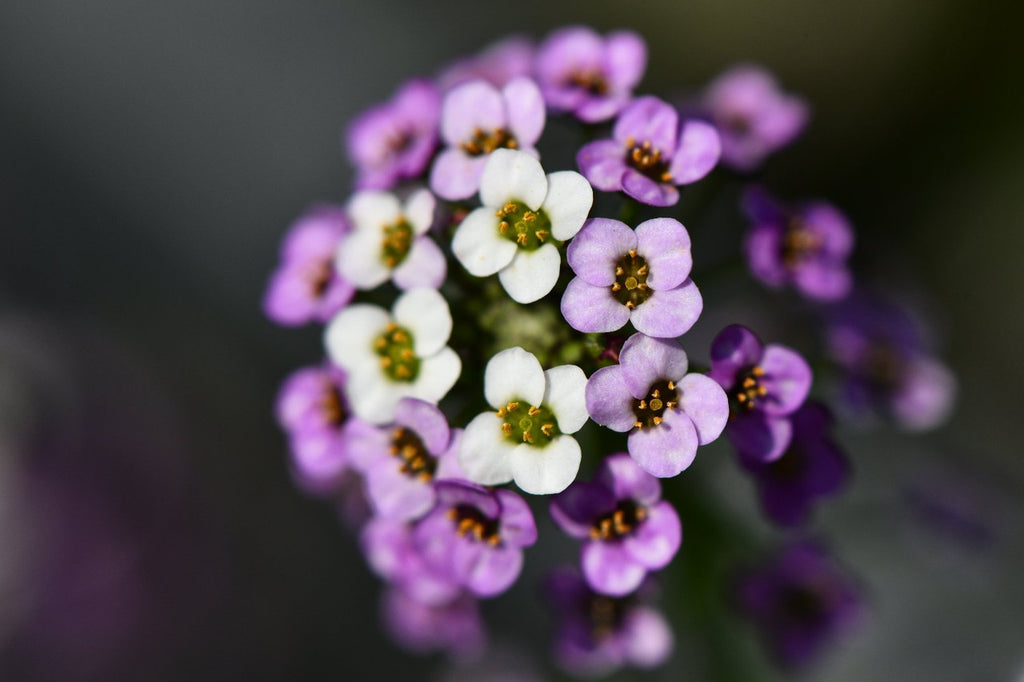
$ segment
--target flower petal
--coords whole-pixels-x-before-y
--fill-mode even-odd
[[[581,460],[581,449],[577,441],[571,436],[561,435],[552,440],[548,445],[541,447],[525,444],[516,446],[510,458],[510,465],[515,482],[525,492],[538,495],[559,493],[566,489],[575,479],[578,473]]]
[[[728,396],[718,383],[703,374],[692,373],[686,375],[679,384],[680,397],[679,406],[693,422],[700,444],[705,445],[717,439],[725,427],[729,417]]]
[[[404,261],[394,270],[392,278],[394,283],[399,289],[406,290],[423,287],[437,290],[445,280],[447,263],[443,253],[434,241],[426,236],[421,236],[413,241],[410,251]]]
[[[346,387],[346,396],[355,415],[372,424],[381,425],[392,421],[397,402],[409,392],[408,384],[397,384],[385,378],[375,361],[372,365],[365,365],[361,368],[352,368],[349,382]]]
[[[575,236],[583,225],[593,204],[593,190],[587,179],[574,171],[560,171],[547,175],[548,191],[541,207],[551,222],[552,237],[565,242]]]
[[[703,309],[703,300],[697,286],[688,278],[683,284],[673,289],[663,290],[653,290],[649,298],[631,312],[630,319],[637,330],[649,336],[661,338],[674,338],[686,333],[698,320]]]
[[[808,394],[812,381],[811,368],[801,355],[786,347],[770,343],[766,348],[760,364],[765,373],[761,380],[768,392],[766,398],[757,405],[767,414],[773,416],[789,415],[802,405]]]
[[[634,145],[649,142],[652,148],[661,152],[662,158],[672,158],[676,149],[678,120],[678,113],[674,107],[653,95],[636,98],[622,113],[614,125],[613,134],[615,140],[625,143],[632,137]]]
[[[773,461],[781,457],[790,444],[792,437],[792,425],[789,417],[771,417],[755,410],[734,417],[727,423],[726,434],[729,440],[742,456],[761,461]]]
[[[395,421],[396,425],[407,427],[416,433],[429,453],[436,457],[447,449],[451,435],[447,420],[442,412],[433,404],[414,398],[404,398],[398,403],[395,413]]]
[[[393,318],[397,324],[409,330],[413,338],[414,352],[421,357],[426,357],[439,351],[447,342],[450,336],[453,324],[448,304],[440,293],[430,288],[418,288],[407,291],[397,298],[392,308]]]
[[[661,496],[661,485],[659,479],[642,470],[628,454],[620,452],[610,455],[603,460],[595,476],[595,482],[612,491],[615,499],[620,500],[630,499],[644,506],[650,506],[658,502]]]
[[[637,251],[648,263],[650,271],[646,282],[654,290],[665,290],[677,287],[688,277],[692,268],[691,240],[686,228],[677,220],[670,218],[656,218],[642,222],[636,228]]]
[[[336,271],[346,280],[352,283],[356,288],[365,290],[375,288],[386,281],[392,273],[380,256],[382,234],[379,230],[361,229],[351,233],[340,242],[334,263]]]
[[[736,373],[759,363],[764,353],[764,346],[758,337],[749,329],[741,325],[731,325],[722,329],[712,342],[710,352],[712,367],[709,375],[728,391],[732,387],[736,379]]]
[[[560,270],[561,258],[558,249],[550,242],[533,251],[517,250],[510,264],[499,272],[499,280],[510,297],[518,303],[527,304],[538,300],[550,292],[556,284]]]
[[[498,485],[509,482],[513,477],[509,458],[515,447],[506,440],[501,431],[502,420],[493,413],[486,412],[478,415],[467,426],[462,437],[457,455],[459,464],[468,480],[483,485]]]
[[[615,265],[629,250],[637,248],[637,234],[625,224],[617,220],[603,218],[594,218],[587,221],[567,248],[567,261],[577,275],[591,285],[609,287],[615,282]]]
[[[487,363],[484,379],[484,393],[488,404],[497,409],[503,407],[509,402],[515,400],[527,401],[531,406],[540,406],[543,402],[546,389],[546,378],[539,362],[534,355],[517,346],[506,349],[494,355]]]
[[[525,147],[533,147],[540,137],[545,125],[545,107],[542,95],[537,85],[529,78],[521,77],[512,80],[502,89],[502,95],[508,114],[508,127],[516,138],[520,148]]]
[[[636,418],[633,409],[633,397],[628,390],[621,365],[617,365],[599,369],[589,378],[585,393],[587,410],[590,416],[596,423],[618,432],[626,432],[633,428]]]
[[[437,201],[433,194],[427,189],[422,189],[413,193],[406,201],[403,208],[404,216],[411,226],[415,235],[422,235],[428,232],[434,223]]]
[[[699,180],[708,174],[717,163],[721,155],[721,143],[717,130],[713,125],[700,120],[690,119],[683,123],[678,149],[676,149],[670,168],[672,182],[676,184],[688,184]]]
[[[480,198],[484,208],[500,207],[511,200],[523,202],[532,210],[539,210],[548,193],[548,180],[539,161],[526,152],[507,149],[497,149],[489,156],[482,175],[480,185]]]
[[[583,370],[574,365],[560,365],[545,371],[546,387],[543,403],[553,411],[557,420],[559,430],[565,434],[574,434],[584,425],[588,418],[585,399],[585,393],[587,378]]]
[[[450,147],[441,152],[435,160],[431,169],[429,184],[431,189],[443,198],[452,201],[467,199],[477,193],[487,156],[470,156],[459,147]]]
[[[529,506],[521,496],[509,490],[503,489],[498,489],[493,492],[501,507],[500,515],[502,541],[514,547],[524,547],[533,545],[536,541],[538,535],[535,520]]]
[[[607,35],[605,42],[605,49],[604,60],[607,66],[607,76],[613,89],[631,89],[640,81],[646,67],[647,59],[647,52],[645,43],[641,37],[632,31],[617,31]]]
[[[652,384],[666,380],[679,382],[686,373],[688,366],[687,355],[677,341],[654,338],[638,332],[632,336],[624,343],[619,356],[620,365],[623,369],[625,382],[633,397],[639,399],[646,398]]]
[[[552,518],[559,527],[570,536],[579,539],[588,538],[595,522],[602,516],[615,510],[616,500],[608,488],[602,485],[583,481],[576,481],[553,499],[550,508]]]
[[[516,580],[521,572],[523,561],[523,554],[519,548],[504,547],[488,548],[481,552],[464,579],[467,588],[476,595],[480,597],[490,597],[500,594],[509,588]]]
[[[647,509],[647,516],[630,535],[623,539],[624,548],[637,562],[651,570],[657,570],[666,566],[678,552],[682,541],[682,527],[678,514],[669,502],[663,500]]]
[[[581,568],[587,583],[596,592],[615,597],[625,596],[639,587],[647,573],[647,569],[635,561],[620,542],[590,541],[584,544],[581,555]]]
[[[421,360],[419,373],[407,394],[431,403],[435,404],[445,396],[456,382],[461,373],[461,359],[451,348],[446,346],[436,353]]]
[[[630,434],[628,441],[629,453],[641,468],[653,475],[662,478],[675,476],[687,468],[694,460],[699,441],[693,422],[679,410],[665,410],[661,424],[648,428],[639,429]]]
[[[673,649],[673,632],[665,617],[654,609],[647,607],[638,607],[631,610],[625,617],[623,626],[626,642],[626,655],[630,663],[636,667],[648,669],[658,667],[667,660]]]
[[[615,331],[623,327],[630,319],[630,310],[614,298],[608,286],[594,286],[586,282],[579,276],[568,282],[560,307],[563,317],[576,330],[588,333],[605,333]]]
[[[391,192],[377,191],[362,191],[356,193],[350,200],[346,207],[349,216],[355,225],[357,229],[374,229],[379,230],[385,226],[397,222],[402,216],[401,206],[397,198]]]
[[[664,207],[675,205],[679,198],[679,192],[673,185],[666,183],[659,183],[630,168],[625,171],[622,180],[622,190],[628,195],[640,202],[651,206]]]
[[[483,80],[475,80],[455,87],[445,95],[442,106],[441,127],[441,135],[445,142],[453,147],[472,140],[477,130],[489,131],[503,128],[507,125],[505,103],[497,88]]]
[[[368,361],[376,364],[376,353],[373,347],[373,342],[391,320],[387,312],[377,306],[368,304],[355,304],[344,309],[327,325],[324,335],[324,341],[328,355],[335,364],[351,371],[357,367],[364,367]]]
[[[377,515],[397,520],[411,520],[422,516],[431,509],[435,501],[434,490],[430,483],[408,476],[400,471],[398,461],[393,458],[388,458],[392,461],[380,461],[367,472],[366,481],[367,493]]]
[[[474,210],[465,217],[456,230],[452,240],[452,251],[466,270],[475,276],[482,277],[494,274],[509,264],[518,251],[516,243],[502,237],[498,229],[499,220],[491,208],[483,207]]]
[[[622,176],[628,168],[625,162],[626,150],[622,143],[616,140],[599,140],[585,145],[578,151],[576,159],[578,167],[595,189],[608,192],[622,190]]]

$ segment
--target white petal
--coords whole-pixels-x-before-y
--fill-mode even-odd
[[[432,355],[445,346],[450,336],[452,328],[452,319],[447,301],[437,291],[429,288],[418,288],[407,291],[397,298],[392,308],[393,318],[398,325],[407,329],[412,335],[415,354],[421,357]]]
[[[374,288],[385,282],[390,277],[391,271],[380,257],[382,238],[382,232],[374,229],[361,229],[355,231],[342,240],[336,253],[335,267],[339,274],[359,289],[365,290]]]
[[[585,392],[587,378],[583,370],[574,365],[561,365],[545,371],[547,386],[543,403],[555,413],[559,429],[562,433],[571,434],[579,430],[589,417],[586,407]]]
[[[505,440],[500,428],[502,420],[490,411],[478,415],[467,426],[462,436],[457,453],[458,463],[468,480],[483,485],[496,485],[506,483],[513,479],[509,461],[510,457],[516,446]]]
[[[512,299],[519,303],[531,303],[543,297],[551,291],[557,282],[561,263],[560,253],[553,244],[548,243],[533,252],[518,248],[510,264],[499,272],[499,281]]]
[[[565,241],[575,236],[586,220],[593,203],[593,190],[589,182],[581,175],[573,171],[561,171],[548,175],[548,192],[542,207],[545,213],[551,222],[553,236],[558,240]]]
[[[461,372],[461,359],[455,351],[448,347],[444,347],[438,353],[422,359],[419,372],[409,392],[410,396],[435,404],[445,396],[456,382]]]
[[[482,207],[473,211],[466,216],[456,230],[452,242],[452,251],[466,270],[478,277],[492,275],[508,265],[518,250],[516,243],[502,237],[498,230],[499,219],[492,208]]]
[[[324,340],[328,356],[336,364],[351,371],[368,363],[377,364],[377,357],[373,345],[376,337],[382,333],[390,320],[390,316],[381,308],[368,304],[356,304],[346,308],[333,318],[325,329]]]
[[[422,189],[412,194],[407,200],[404,206],[404,213],[405,217],[412,227],[414,234],[421,235],[427,232],[432,226],[434,221],[436,202],[434,195],[428,189]]]
[[[569,486],[575,479],[578,473],[581,460],[581,449],[574,437],[563,435],[556,438],[545,447],[536,447],[526,444],[516,446],[510,460],[513,477],[517,485],[525,492],[538,495],[559,493]]]
[[[388,379],[376,365],[364,365],[359,369],[354,369],[350,375],[345,388],[346,397],[356,416],[372,424],[383,425],[393,421],[395,410],[400,399],[408,393],[408,385],[394,382]]]
[[[495,354],[488,363],[485,370],[484,385],[485,398],[490,405],[496,408],[502,407],[512,400],[523,400],[534,406],[540,406],[544,399],[546,387],[546,379],[543,369],[535,356],[520,347],[513,347]]]
[[[480,199],[483,206],[500,208],[511,199],[524,203],[532,210],[538,210],[548,193],[548,180],[539,161],[526,152],[507,149],[496,149],[489,157],[484,169],[480,184]]]
[[[374,228],[378,229],[396,222],[401,218],[401,207],[397,198],[389,192],[371,191],[363,191],[355,194],[348,203],[347,210],[350,217],[358,228]]]

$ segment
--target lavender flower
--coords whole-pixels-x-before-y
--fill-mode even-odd
[[[367,522],[360,535],[360,543],[368,564],[377,575],[391,584],[401,589],[403,593],[421,604],[436,606],[451,602],[462,594],[463,590],[452,577],[436,569],[424,560],[414,541],[412,524],[399,520],[376,517]]]
[[[613,32],[603,39],[590,28],[578,26],[565,28],[552,33],[539,48],[536,58],[536,72],[545,100],[554,111],[573,113],[579,119],[588,123],[604,121],[616,115],[632,98],[632,91],[641,79],[646,66],[647,52],[642,38],[632,32],[624,31]]]
[[[501,284],[513,299],[520,303],[530,303],[544,297],[556,284],[562,262],[557,244],[573,237],[581,228],[593,204],[593,191],[585,179],[576,172],[563,171],[545,175],[541,164],[527,152],[498,148],[488,157],[480,183],[480,198],[483,206],[469,213],[457,228],[452,241],[452,250],[462,265],[473,275],[482,277],[498,273]]]
[[[679,200],[679,193],[675,186],[696,182],[709,173],[717,163],[720,155],[720,143],[718,133],[712,125],[698,120],[685,120],[680,127],[678,113],[674,107],[655,97],[648,96],[637,99],[624,110],[615,123],[612,139],[595,141],[583,146],[577,154],[577,164],[594,188],[603,191],[622,191],[640,202],[655,206],[672,206]]]
[[[537,529],[530,509],[520,496],[505,489],[488,489],[460,481],[440,481],[435,484],[438,503],[431,513],[414,526],[414,540],[425,561],[435,570],[450,577],[478,597],[490,597],[504,592],[515,582],[522,568],[522,549],[535,544],[537,537]]]
[[[642,222],[634,231],[620,221],[602,218],[588,220],[567,249],[567,260],[577,276],[567,286],[561,302],[561,312],[571,327],[584,332],[611,332],[619,329],[629,321],[639,332],[656,337],[677,337],[689,330],[698,318],[703,308],[703,301],[699,291],[689,276],[692,265],[689,235],[682,224],[672,218],[658,218]]]
[[[740,456],[741,465],[755,478],[762,508],[769,518],[782,526],[795,526],[805,523],[816,500],[836,493],[845,483],[849,475],[849,466],[845,455],[831,440],[828,433],[834,419],[822,404],[807,402],[792,415],[793,435],[789,446],[778,459],[769,462]]]
[[[381,615],[385,628],[398,644],[415,653],[443,651],[457,657],[470,657],[483,650],[486,640],[486,634],[476,599],[466,593],[444,604],[427,604],[416,600],[399,588],[391,588],[383,595]]]
[[[339,243],[351,228],[342,207],[325,205],[312,208],[291,226],[282,246],[280,264],[271,277],[263,303],[265,314],[275,322],[288,326],[297,326],[312,321],[325,322],[350,301],[354,293],[354,287],[345,279],[337,274],[333,265],[334,255]]]
[[[577,481],[553,500],[551,507],[552,518],[568,534],[584,541],[581,558],[581,566],[588,585],[599,593],[620,597],[635,591],[650,571],[661,569],[669,563],[678,551],[682,540],[682,528],[676,511],[668,502],[661,500],[661,486],[658,479],[641,470],[626,453],[616,453],[604,459],[591,483]]]
[[[365,112],[352,123],[347,132],[348,155],[357,168],[356,186],[360,189],[389,189],[400,181],[415,178],[425,171],[436,147],[440,112],[440,93],[434,84],[425,80],[412,80],[400,88],[390,101],[376,106]]]
[[[465,199],[477,193],[485,164],[490,153],[499,148],[519,149],[537,157],[534,146],[542,133],[545,121],[544,103],[537,85],[529,78],[516,78],[499,90],[485,81],[477,80],[460,85],[446,94],[442,108],[441,134],[447,148],[439,154],[433,165],[430,177],[430,186],[441,197],[451,200]]]
[[[592,375],[586,387],[586,408],[594,421],[617,432],[630,432],[628,439],[629,454],[643,470],[657,477],[672,477],[686,469],[694,460],[697,447],[715,440],[725,427],[729,412],[728,400],[721,387],[706,376],[687,372],[688,362],[686,353],[676,341],[653,338],[637,332],[626,341],[619,355],[619,364],[600,369]]]
[[[801,98],[784,94],[769,71],[754,65],[739,65],[720,75],[708,87],[703,96],[703,106],[707,109],[721,136],[723,163],[739,171],[750,171],[759,166],[767,156],[792,142],[805,127],[808,117],[808,107]]]
[[[852,287],[852,277],[845,263],[853,247],[853,232],[846,217],[831,205],[824,202],[808,202],[789,209],[779,205],[760,188],[752,188],[745,194],[744,209],[752,223],[744,244],[747,262],[754,277],[767,286],[775,288],[791,285],[808,298],[820,301],[834,301],[847,295]]]
[[[472,57],[457,61],[448,66],[441,74],[438,79],[440,87],[446,91],[464,83],[474,80],[484,80],[499,89],[515,78],[530,76],[533,70],[534,46],[529,39],[519,36],[510,36],[491,45]]]
[[[723,329],[712,342],[711,353],[712,369],[708,375],[720,384],[729,395],[731,414],[726,432],[731,442],[741,454],[750,458],[770,461],[779,458],[790,444],[793,430],[790,415],[802,405],[809,391],[812,379],[811,369],[803,358],[793,350],[777,344],[764,345],[752,331],[740,325],[732,325]]]

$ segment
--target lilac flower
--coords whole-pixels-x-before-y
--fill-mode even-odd
[[[642,77],[646,66],[647,52],[642,38],[629,31],[612,32],[604,40],[590,28],[579,26],[565,28],[552,33],[539,48],[536,58],[536,72],[545,100],[554,111],[570,112],[584,122],[593,123],[606,120],[617,114],[631,99],[633,90]]]
[[[443,413],[435,405],[413,398],[404,398],[397,403],[393,427],[364,429],[352,443],[350,449],[351,465],[365,475],[368,498],[379,516],[399,520],[411,520],[421,517],[433,507],[436,500],[432,481],[446,479],[462,479],[463,475],[456,460],[456,451],[462,431],[452,432]]]
[[[288,326],[297,326],[312,321],[325,322],[350,301],[354,293],[354,287],[336,273],[333,265],[334,255],[339,243],[351,228],[341,207],[325,205],[312,208],[291,226],[282,246],[280,264],[271,277],[263,303],[265,314],[275,322]]]
[[[688,360],[685,352],[675,340],[657,339],[637,332],[626,341],[619,355],[619,364],[600,369],[592,375],[586,387],[586,407],[593,421],[619,432],[630,432],[628,439],[629,454],[643,470],[657,477],[672,477],[686,469],[694,460],[697,447],[715,440],[725,427],[729,412],[728,400],[720,386],[704,375],[687,372]]]
[[[438,79],[440,87],[446,91],[464,83],[474,80],[483,80],[500,89],[515,78],[530,76],[533,70],[534,46],[530,40],[521,36],[510,36],[491,45],[472,57],[460,60],[449,65],[441,74]]]
[[[615,123],[612,139],[595,141],[583,146],[577,154],[577,164],[594,188],[603,191],[622,191],[640,202],[655,206],[672,206],[679,200],[679,193],[675,186],[696,182],[708,174],[720,159],[720,143],[718,133],[712,125],[695,119],[684,120],[680,127],[678,112],[674,107],[652,95],[637,99],[624,110]]]
[[[550,575],[545,586],[550,601],[559,613],[559,628],[555,641],[556,658],[561,666],[572,673],[596,676],[609,673],[624,665],[630,665],[640,668],[654,668],[665,662],[671,653],[674,642],[672,630],[665,618],[656,610],[643,604],[638,593],[624,598],[611,597],[592,591],[574,570],[560,569]]]
[[[804,128],[808,118],[808,107],[801,98],[783,94],[771,74],[762,68],[754,65],[739,65],[722,74],[709,85],[703,96],[703,106],[707,109],[721,136],[723,163],[739,171],[750,171],[759,166],[767,156],[792,142]]]
[[[850,579],[822,549],[810,542],[788,546],[767,565],[758,570],[746,572],[737,583],[735,596],[738,608],[753,620],[770,650],[785,666],[796,666],[807,663],[819,655],[828,644],[849,630],[862,613],[860,599]]]
[[[431,513],[414,526],[414,540],[425,561],[435,570],[450,577],[476,596],[483,597],[495,596],[507,590],[517,579],[523,564],[522,549],[536,543],[537,531],[533,516],[523,499],[511,491],[500,489],[488,489],[464,482],[454,481],[438,481],[435,485],[438,503]]]
[[[377,517],[367,522],[360,535],[360,544],[370,568],[379,576],[419,603],[433,606],[446,604],[459,597],[463,590],[455,580],[445,573],[439,571],[426,562],[414,543],[413,526],[405,521]]]
[[[535,356],[518,346],[496,353],[487,364],[484,379],[484,392],[487,403],[497,411],[482,412],[468,424],[458,451],[458,460],[468,480],[484,485],[497,485],[514,480],[521,489],[532,494],[549,494],[561,492],[576,478],[581,460],[581,448],[573,436],[587,420],[584,394],[587,379],[582,370],[574,365],[562,365],[544,371]]]
[[[404,397],[414,397],[435,404],[448,393],[461,373],[461,359],[447,344],[452,328],[452,319],[447,303],[438,292],[427,288],[408,290],[397,298],[390,313],[375,305],[359,304],[350,306],[337,315],[325,329],[325,343],[330,360],[350,373],[345,395],[356,415],[373,424],[384,424],[393,420],[398,402]]]
[[[441,127],[442,138],[447,147],[435,160],[430,177],[430,187],[440,196],[449,200],[465,199],[477,193],[485,164],[491,152],[499,148],[518,149],[537,156],[534,146],[542,133],[545,121],[544,103],[537,85],[529,78],[516,78],[499,90],[485,81],[477,80],[460,85],[446,94],[442,108]]]
[[[682,224],[672,218],[658,218],[642,222],[634,231],[620,221],[602,218],[589,219],[567,249],[567,261],[577,276],[567,286],[561,302],[561,312],[571,327],[584,332],[613,332],[629,322],[640,332],[653,337],[677,337],[689,330],[699,317],[704,304],[699,291],[689,276],[692,265],[689,235]]]
[[[357,288],[363,290],[374,289],[391,278],[399,289],[406,290],[419,287],[438,289],[446,277],[446,260],[440,249],[427,235],[434,222],[436,199],[428,190],[421,190],[412,194],[403,205],[394,194],[381,191],[365,191],[356,193],[348,203],[347,210],[354,226],[352,231],[341,243],[336,256],[336,269]]]
[[[425,653],[435,651],[444,651],[456,657],[468,657],[482,651],[485,645],[486,635],[476,599],[466,594],[444,604],[426,604],[416,600],[399,588],[391,588],[384,594],[382,604],[382,620],[387,631],[399,645],[415,653]]]
[[[740,456],[741,463],[754,478],[758,486],[761,505],[765,513],[775,522],[784,526],[796,526],[806,522],[813,504],[816,500],[836,493],[845,483],[849,475],[849,466],[845,455],[831,440],[828,433],[833,421],[831,415],[822,404],[807,402],[792,415],[793,435],[789,446],[778,459],[769,462]]]
[[[603,594],[621,597],[636,590],[650,571],[661,569],[669,563],[678,551],[682,540],[682,527],[675,509],[666,501],[661,500],[661,486],[658,479],[641,470],[626,453],[616,453],[604,459],[591,483],[577,481],[553,500],[551,507],[552,519],[569,535],[584,540],[581,562],[584,577],[592,589]]]
[[[740,325],[732,325],[723,329],[712,342],[711,353],[712,369],[708,375],[720,384],[729,395],[731,414],[726,432],[731,442],[741,454],[750,458],[770,461],[779,458],[790,444],[793,429],[790,417],[803,403],[809,391],[812,379],[811,369],[805,360],[793,350],[777,344],[764,345],[752,331]]]
[[[389,189],[400,181],[415,178],[425,171],[436,147],[440,112],[440,93],[434,84],[425,80],[412,80],[400,88],[390,101],[371,108],[355,120],[348,129],[347,138],[348,155],[358,170],[356,185],[359,189]]]
[[[541,164],[527,152],[498,148],[488,157],[480,183],[481,207],[468,214],[456,230],[452,242],[452,251],[467,271],[479,278],[497,273],[502,286],[517,303],[531,303],[545,296],[556,285],[561,265],[558,244],[575,236],[585,222],[593,202],[593,190],[582,176],[570,170],[545,175]]]
[[[746,236],[744,245],[747,262],[754,277],[767,286],[775,288],[791,285],[808,298],[820,301],[834,301],[847,295],[852,287],[852,277],[845,263],[853,247],[853,232],[846,217],[831,205],[824,202],[808,202],[789,209],[779,205],[760,188],[752,188],[745,194],[744,209],[753,224]]]

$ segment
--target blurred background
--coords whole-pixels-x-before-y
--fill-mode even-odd
[[[6,680],[443,679],[444,659],[407,657],[386,639],[377,623],[377,589],[336,509],[303,496],[290,481],[284,439],[271,418],[274,395],[286,373],[321,357],[319,330],[284,331],[263,319],[259,303],[286,225],[314,200],[344,201],[353,177],[338,140],[345,123],[412,75],[426,75],[510,32],[542,36],[568,22],[637,30],[647,39],[651,57],[642,92],[692,93],[734,61],[760,61],[813,105],[813,121],[803,138],[768,163],[767,181],[782,197],[824,196],[846,210],[858,230],[858,260],[877,280],[895,284],[930,316],[937,346],[960,379],[959,409],[945,428],[921,438],[884,430],[840,433],[856,471],[852,487],[823,510],[814,527],[864,587],[869,619],[813,668],[811,679],[856,682],[872,679],[994,681],[1024,680],[1024,434],[1020,420],[1024,228],[1021,12],[1015,3],[908,0],[851,3],[726,1],[472,3],[183,0],[176,2],[34,0],[0,3],[0,678]],[[650,679],[782,679],[759,649],[754,631],[737,619],[706,628],[672,609],[693,596],[669,584],[666,611],[678,626],[676,655]],[[525,588],[484,607],[502,643],[491,669],[513,662],[524,675],[548,678],[540,609],[507,614]],[[778,535],[759,518],[751,489],[725,458],[703,457],[693,480],[768,546]],[[701,527],[684,515],[688,548],[700,542]]]

